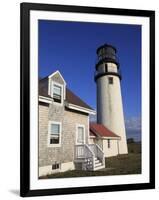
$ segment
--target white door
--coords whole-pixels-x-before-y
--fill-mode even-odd
[[[85,143],[85,130],[84,126],[80,125],[78,125],[77,128],[76,140],[76,144],[80,146],[77,147],[77,151],[78,157],[83,157],[84,155],[84,147],[85,149],[84,145],[81,145]]]
[[[85,126],[80,125],[82,126],[78,125],[77,127],[77,131],[76,144],[84,144],[85,142],[85,135],[84,130],[85,132],[84,127]]]

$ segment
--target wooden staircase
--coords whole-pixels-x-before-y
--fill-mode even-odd
[[[95,158],[95,160],[94,171],[104,168],[106,167],[104,166],[103,166],[102,162],[97,158]]]
[[[81,164],[81,168],[82,170],[95,171],[100,169],[105,168],[105,162],[104,153],[100,147],[96,144],[83,144],[81,145],[76,145],[75,148],[75,163],[79,163]]]

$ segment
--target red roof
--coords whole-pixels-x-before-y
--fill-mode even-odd
[[[96,134],[90,130],[89,134],[90,132],[90,136],[97,137],[97,134]]]
[[[113,138],[118,137],[120,137],[114,133],[104,126],[105,125],[94,123],[90,123],[90,136],[95,136],[95,137],[99,135],[101,137],[115,137]]]

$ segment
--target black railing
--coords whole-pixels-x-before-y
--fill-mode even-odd
[[[110,72],[111,73],[116,73],[120,75],[121,77],[122,75],[122,70],[121,69],[117,69],[117,71],[107,71],[99,72],[95,70],[94,72],[94,76],[99,75],[105,73],[109,72],[108,73]]]
[[[104,55],[97,56],[96,60],[96,64],[102,60],[106,60],[104,59],[108,60],[111,59],[109,60],[113,60],[118,63],[119,61],[118,57],[116,56],[118,55],[112,54],[102,54]]]
[[[119,68],[116,72],[110,71],[99,72],[97,71],[94,72],[94,79],[95,81],[100,77],[107,75],[110,75],[119,77],[120,81],[122,78],[122,73],[120,69]]]
[[[108,63],[115,63],[119,69],[119,64],[117,56],[116,59],[113,59],[109,57],[106,57],[101,59],[98,58],[97,57],[95,62],[96,70],[100,64],[106,63],[110,62]]]

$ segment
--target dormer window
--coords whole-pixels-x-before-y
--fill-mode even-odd
[[[63,106],[64,101],[66,98],[66,85],[65,81],[59,71],[57,71],[55,72],[48,77],[48,95],[52,97],[53,101],[52,102],[53,104],[59,106]]]
[[[55,84],[53,84],[53,96],[54,102],[61,103],[62,101],[62,86]]]

